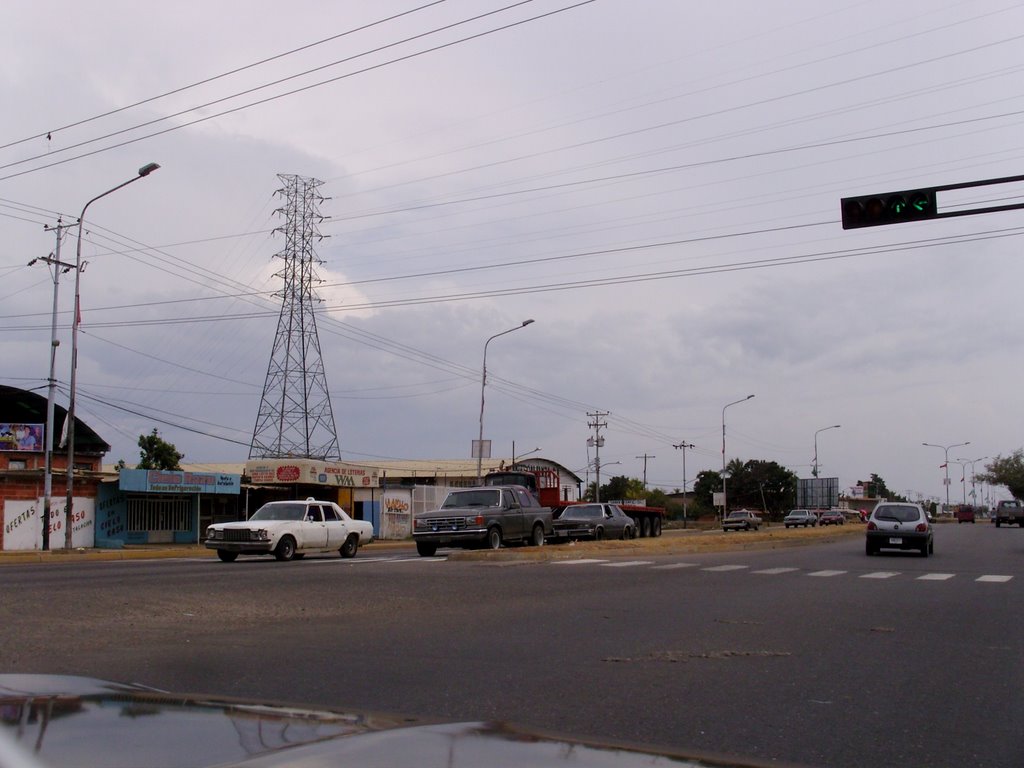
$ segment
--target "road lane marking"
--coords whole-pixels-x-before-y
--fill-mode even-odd
[[[553,565],[570,565],[604,563],[608,562],[607,560],[595,559],[579,559],[577,560],[563,560],[553,561]]]
[[[655,566],[651,569],[658,570],[671,570],[696,567],[700,564],[697,563],[675,563],[671,564]]]
[[[798,568],[788,567],[778,567],[774,568],[752,571],[752,573],[770,575],[775,575],[797,571],[799,570]]]
[[[873,579],[890,579],[901,574],[898,572],[871,572],[873,573],[863,574],[858,578]]]
[[[650,565],[652,561],[617,561],[615,562],[609,562],[601,563],[602,567],[609,567],[618,568],[646,565]]]
[[[848,571],[840,570],[823,570],[809,573],[808,576],[819,577],[832,577],[845,574]]]
[[[979,582],[998,583],[1004,583],[1009,581],[1014,577],[1007,575],[984,575],[975,580]]]
[[[718,572],[726,572],[747,569],[750,567],[746,565],[721,565],[719,566],[708,567],[701,569],[705,571]]]
[[[954,578],[955,574],[945,573],[929,573],[917,577],[917,580],[922,580],[945,581]]]

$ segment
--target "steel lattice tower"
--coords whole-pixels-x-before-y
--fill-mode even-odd
[[[285,234],[285,248],[274,256],[283,260],[284,268],[275,275],[283,278],[284,286],[278,295],[282,300],[279,320],[248,458],[292,458],[339,459],[340,453],[315,319],[314,304],[320,300],[314,295],[313,284],[317,281],[314,265],[323,263],[316,255],[313,242],[323,238],[317,227],[326,217],[319,214],[319,205],[324,199],[316,189],[324,182],[295,175],[279,174],[284,187],[276,192],[285,198],[285,205],[274,213],[285,216],[285,224],[273,231]]]

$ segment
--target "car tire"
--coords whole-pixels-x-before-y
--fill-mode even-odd
[[[274,552],[275,558],[279,561],[287,562],[293,560],[296,554],[296,543],[293,537],[289,536],[284,536],[279,542]]]
[[[662,533],[662,522],[661,517],[655,517],[652,522],[651,531],[651,535],[654,537],[660,537]]]
[[[539,547],[545,545],[545,535],[543,526],[539,523],[534,525],[530,540],[530,545]]]
[[[502,536],[500,528],[493,526],[488,529],[486,543],[487,548],[494,550],[500,549],[502,545]]]
[[[603,540],[604,536],[604,531],[603,527],[597,526],[599,527],[595,528],[593,536],[595,541]]]
[[[356,555],[358,548],[358,535],[352,532],[346,539],[339,551],[341,558],[351,558]]]
[[[236,552],[221,549],[217,549],[217,554],[220,560],[227,563],[233,562],[238,558],[238,553]]]
[[[428,542],[418,541],[416,544],[417,553],[422,557],[431,557],[435,555],[438,548],[436,544]]]
[[[929,540],[928,549],[929,554],[934,554],[934,542],[933,540]]]
[[[649,518],[645,516],[641,516],[638,521],[638,525],[639,537],[644,538],[649,537],[651,531]]]
[[[868,556],[872,556],[877,553],[877,549],[872,545],[869,540],[865,545],[865,554]]]

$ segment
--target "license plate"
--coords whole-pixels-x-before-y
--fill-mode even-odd
[[[899,537],[890,537],[889,540],[889,544],[894,545],[902,545],[903,539]]]

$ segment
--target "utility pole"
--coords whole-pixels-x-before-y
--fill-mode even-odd
[[[639,456],[634,457],[638,459],[643,459],[644,462],[643,467],[643,485],[645,493],[647,489],[647,460],[655,458],[657,457],[653,455],[646,454]]]
[[[694,444],[683,441],[678,444],[673,444],[674,449],[682,449],[682,460],[683,482],[682,490],[683,494],[682,505],[683,503],[683,526],[685,530],[687,525],[686,490],[687,481],[686,464],[686,450],[694,448]]]
[[[55,252],[49,256],[32,259],[27,265],[31,266],[39,260],[53,266],[53,281],[54,285],[51,327],[50,361],[48,385],[46,424],[44,436],[45,454],[45,464],[42,523],[42,551],[49,550],[53,464],[53,438],[56,383],[55,373],[56,351],[60,343],[57,337],[57,320],[59,285],[59,277],[61,273],[75,269],[75,264],[60,262],[60,255],[63,233],[67,229],[78,225],[65,225],[59,217],[56,226],[44,226],[44,231],[56,231],[56,243]]]
[[[608,415],[608,412],[596,412],[592,413],[588,412],[587,416],[593,419],[593,421],[588,422],[588,426],[596,431],[593,438],[588,438],[588,446],[595,446],[595,458],[594,462],[596,479],[595,484],[595,501],[600,503],[600,448],[604,442],[604,438],[600,436],[600,430],[607,427],[607,422],[602,420]]]

